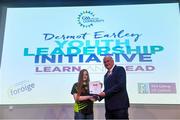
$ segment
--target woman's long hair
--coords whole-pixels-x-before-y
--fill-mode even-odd
[[[82,93],[88,92],[89,86],[89,82],[90,80],[88,71],[86,69],[82,69],[79,74],[78,81],[78,83],[77,92],[78,90],[77,95],[78,99],[81,94]],[[85,81],[83,80],[83,76],[85,70],[87,73],[87,80]]]

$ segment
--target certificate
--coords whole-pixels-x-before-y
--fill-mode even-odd
[[[101,92],[102,84],[100,81],[91,81],[89,84],[89,93],[92,94],[99,94]]]

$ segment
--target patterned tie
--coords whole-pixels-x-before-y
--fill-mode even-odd
[[[111,74],[111,71],[108,71],[107,76],[108,78]]]

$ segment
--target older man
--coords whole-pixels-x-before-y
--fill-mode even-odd
[[[112,57],[110,56],[105,56],[103,60],[105,68],[108,70],[106,74],[104,76],[104,91],[99,94],[99,95],[101,98],[101,99],[105,98],[105,108],[106,112],[105,115],[106,119],[129,119],[128,111],[129,105],[129,100],[127,91],[126,86],[126,72],[124,68],[120,66],[116,66]]]

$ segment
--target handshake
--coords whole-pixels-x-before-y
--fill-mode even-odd
[[[102,98],[105,97],[105,93],[103,92],[102,92],[98,94],[94,94],[90,96],[90,100],[93,101],[98,101],[96,100],[101,101]]]
[[[95,99],[96,102],[97,100],[100,101],[100,96],[98,95],[94,95],[92,96],[94,100]]]
[[[90,97],[89,95],[89,100],[93,101],[93,102],[98,100],[99,102],[100,100],[100,96],[96,95],[91,95]]]

